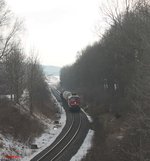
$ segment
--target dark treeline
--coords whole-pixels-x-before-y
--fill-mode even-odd
[[[76,61],[73,65],[62,68],[61,73],[61,83],[63,87],[72,90],[77,90],[81,91],[87,99],[93,99],[93,102],[101,103],[105,98],[120,97],[126,97],[129,93],[128,87],[130,89],[137,75],[142,64],[148,63],[148,53],[150,38],[150,30],[149,26],[150,22],[149,13],[149,6],[138,3],[133,10],[123,13],[125,14],[120,15],[119,20],[116,20],[100,41],[91,46],[89,46],[85,49],[81,51],[81,53]]]
[[[120,13],[116,16],[111,13],[112,23],[109,29],[105,33],[99,42],[87,47],[83,50],[81,52],[76,61],[73,65],[64,67],[62,68],[60,78],[62,87],[70,90],[79,92],[83,99],[83,102],[90,104],[88,109],[95,121],[95,145],[97,146],[93,151],[93,153],[88,156],[86,160],[119,161],[144,161],[149,160],[150,156],[148,149],[150,148],[149,139],[149,127],[150,123],[148,119],[150,115],[149,105],[150,85],[149,87],[150,77],[150,7],[149,2],[139,0],[141,1],[136,2],[131,6],[127,5],[125,11]],[[102,118],[102,114],[111,113],[117,119],[125,119],[125,121],[121,120],[124,131],[117,130],[123,133],[123,140],[111,144],[111,142],[107,146],[107,139],[114,131],[106,128],[106,119],[104,124],[100,121]],[[107,127],[111,127],[108,122]]]

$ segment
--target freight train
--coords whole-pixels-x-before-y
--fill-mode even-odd
[[[60,96],[61,96],[62,102],[66,104],[68,107],[70,111],[80,111],[80,98],[76,93],[72,93],[68,91],[63,91],[65,92],[62,92]]]

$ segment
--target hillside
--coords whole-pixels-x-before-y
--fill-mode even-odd
[[[46,65],[42,65],[44,73],[47,75],[59,76],[60,70],[62,68],[55,66],[50,66],[52,65],[48,66]]]
[[[89,152],[89,153],[83,161],[146,161],[150,161],[150,143],[149,139],[150,133],[150,68],[150,35],[147,33],[150,33],[150,6],[149,2],[139,0],[134,2],[136,3],[129,10],[128,6],[123,13],[117,13],[118,6],[109,10],[106,9],[110,15],[108,17],[113,19],[108,22],[112,23],[109,28],[104,34],[99,41],[92,45],[88,46],[79,53],[81,53],[75,63],[69,66],[66,66],[61,69],[60,80],[62,88],[79,93],[81,99],[82,107],[92,116],[93,120],[92,128],[95,132],[93,142],[93,147]]]

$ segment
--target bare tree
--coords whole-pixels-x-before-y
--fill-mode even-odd
[[[43,72],[42,66],[40,65],[36,56],[31,56],[27,61],[26,67],[27,65],[26,80],[26,86],[29,93],[29,107],[31,116],[34,112],[39,112],[45,114],[45,115],[50,112],[53,110],[51,109],[47,106],[47,104],[51,104],[50,96],[50,92],[47,84],[45,80],[46,80],[45,76]]]
[[[108,23],[109,26],[115,25],[113,24],[117,24],[121,26],[123,17],[125,14],[129,14],[127,13],[132,10],[136,3],[136,0],[107,0],[104,4],[103,2],[100,8],[100,14],[104,16],[103,17],[105,20],[106,24],[105,27]],[[99,33],[98,34],[99,36]]]
[[[25,57],[23,53],[22,49],[19,48],[18,45],[16,45],[12,47],[11,52],[10,54],[6,56],[5,61],[6,70],[7,80],[9,88],[9,92],[10,91],[12,97],[12,94],[14,94],[14,99],[15,103],[19,103],[19,99],[23,91],[23,86],[24,70],[24,61]]]
[[[1,35],[3,36],[0,46],[1,46],[0,51],[0,59],[1,59],[6,56],[10,54],[12,50],[13,46],[17,43],[14,41],[17,41],[16,36],[19,32],[21,30],[22,22],[21,22],[17,20],[16,20],[13,25],[11,29],[6,36]]]
[[[1,29],[0,36],[0,60],[5,56],[9,54],[11,51],[13,44],[14,46],[14,41],[16,41],[16,36],[21,29],[22,27],[22,22],[19,20],[14,18],[12,13],[8,8],[4,0],[0,0],[0,31]]]
[[[33,56],[29,58],[27,62],[27,69],[26,73],[27,77],[26,85],[27,83],[27,88],[29,92],[29,105],[30,113],[32,116],[33,112],[33,91],[34,83],[35,79],[34,79],[36,75],[35,70],[36,72],[37,58]]]
[[[30,113],[33,114],[34,108],[36,103],[36,106],[38,101],[39,103],[42,97],[40,94],[41,93],[42,93],[42,88],[44,84],[43,83],[45,82],[45,78],[43,72],[36,56],[33,56],[33,54],[30,54],[32,55],[27,61],[27,88],[29,92],[29,100],[30,106],[29,104],[30,109]],[[31,52],[33,53],[33,51]],[[39,96],[40,95],[40,98]]]

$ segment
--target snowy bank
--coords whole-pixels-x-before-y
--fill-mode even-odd
[[[89,130],[89,131],[83,143],[77,153],[72,157],[70,161],[79,161],[84,158],[90,149],[91,149],[92,145],[92,140],[94,135],[94,131],[93,130]]]
[[[5,136],[0,134],[0,160],[8,160],[7,157],[18,157],[14,159],[18,161],[29,161],[35,156],[46,148],[51,145],[51,144],[57,137],[61,132],[66,123],[66,114],[59,102],[58,103],[56,99],[53,95],[53,99],[55,100],[57,108],[61,109],[61,112],[59,116],[59,124],[55,124],[54,121],[53,121],[42,115],[35,115],[35,117],[41,121],[47,127],[45,131],[40,137],[34,139],[36,140],[32,143],[37,145],[38,149],[32,149],[29,147],[23,144],[18,141],[14,141],[14,139],[10,136]],[[25,113],[27,111],[23,109],[21,113]],[[9,160],[11,160],[10,158]],[[12,160],[14,160],[13,158]]]
[[[61,132],[64,127],[66,123],[66,115],[65,111],[61,105],[60,104],[55,97],[56,96],[52,96],[55,101],[58,108],[61,109],[61,113],[59,123],[60,124],[56,125],[53,123],[49,124],[49,122],[48,124],[46,119],[45,122],[45,123],[48,127],[46,131],[41,136],[41,137],[35,139],[35,140],[34,144],[38,144],[36,145],[40,148],[36,150],[33,151],[35,152],[31,155],[23,158],[22,161],[29,161],[35,156],[49,146],[50,146]]]

